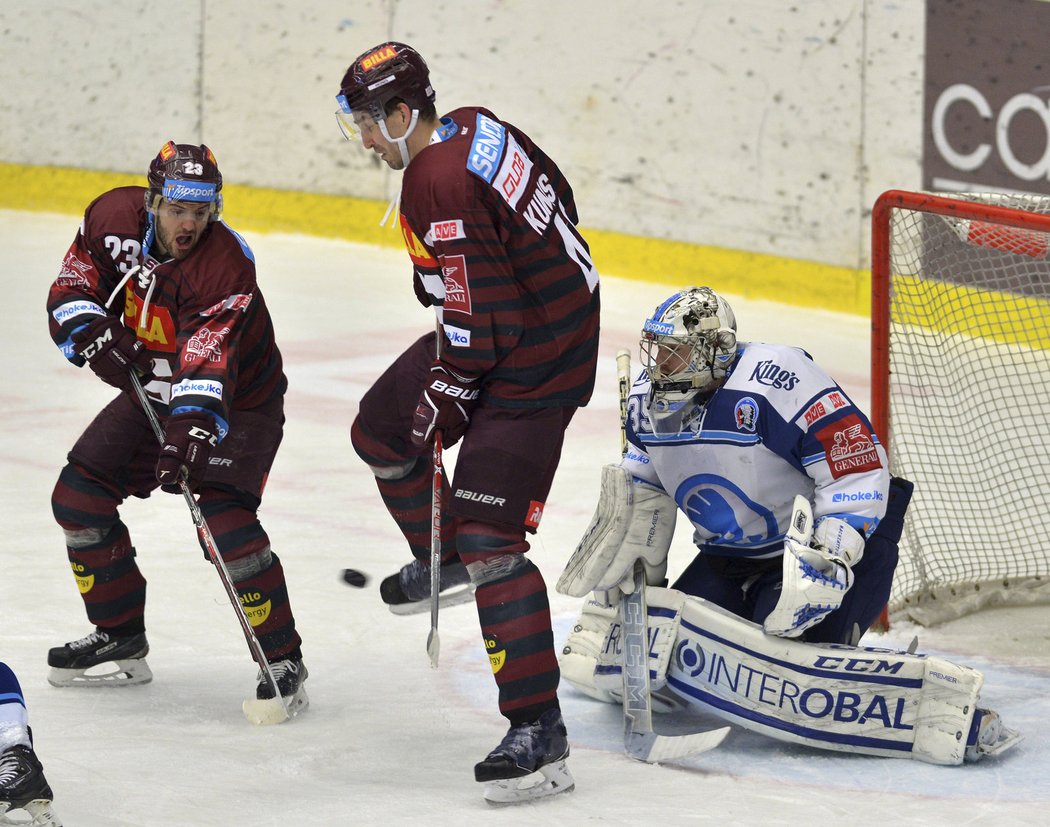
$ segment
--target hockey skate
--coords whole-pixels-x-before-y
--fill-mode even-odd
[[[965,762],[975,762],[987,755],[996,755],[1005,751],[1020,742],[1023,737],[1020,732],[1004,726],[998,714],[991,710],[978,708],[975,713],[967,741],[964,757]]]
[[[397,573],[386,577],[380,585],[380,595],[392,613],[402,615],[421,613],[430,610],[431,578],[431,568],[429,563],[414,559]],[[442,564],[440,575],[441,585],[439,604],[441,609],[467,602],[473,599],[474,588],[470,581],[469,575],[463,563],[457,559]]]
[[[144,632],[128,636],[115,636],[101,629],[97,629],[85,637],[48,650],[48,664],[51,668],[48,678],[50,684],[57,687],[74,686],[96,687],[101,686],[126,686],[151,682],[153,675],[145,659],[150,649]]]
[[[44,776],[42,767],[32,748],[24,745],[16,745],[0,753],[0,825],[18,825],[22,827],[61,827],[61,823],[52,810],[53,793]],[[21,810],[17,819],[8,815]]]
[[[574,780],[567,767],[565,759],[570,755],[567,735],[560,710],[552,709],[544,713],[537,722],[512,726],[499,745],[481,762],[475,765],[475,780],[484,783],[484,799],[491,804],[511,804],[571,791],[574,787]]]
[[[270,668],[282,698],[276,698],[267,676],[260,669],[255,699],[248,699],[243,702],[243,711],[250,722],[257,725],[271,725],[281,723],[298,714],[308,706],[309,700],[303,683],[308,676],[308,671],[300,656],[292,655],[284,659],[271,663]]]

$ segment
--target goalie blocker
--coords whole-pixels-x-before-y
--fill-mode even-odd
[[[882,649],[801,642],[765,634],[759,625],[746,621],[706,601],[671,589],[646,587],[650,633],[650,677],[653,692],[669,700],[669,696],[714,713],[731,722],[776,739],[829,750],[888,757],[912,758],[935,764],[956,765],[1003,751],[1020,741],[1020,734],[1001,725],[997,713],[976,707],[984,676],[978,671],[940,658]],[[616,614],[593,601],[588,603],[565,647],[561,663],[563,677],[591,697],[616,703],[621,689],[621,635]],[[674,710],[675,703],[662,703],[653,709]]]

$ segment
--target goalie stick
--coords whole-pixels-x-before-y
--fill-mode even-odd
[[[629,757],[649,763],[674,760],[707,751],[719,745],[729,732],[729,727],[680,735],[660,735],[653,732],[649,674],[649,642],[645,596],[644,565],[640,561],[635,563],[633,575],[635,585],[631,594],[622,595],[620,603],[623,656],[622,676],[623,682],[624,744]],[[620,404],[621,426],[621,451],[625,454],[627,449],[626,432],[627,401],[630,385],[630,352],[622,349],[616,357]]]
[[[210,560],[214,565],[229,599],[235,610],[247,643],[263,675],[275,696],[269,699],[246,698],[242,705],[244,714],[251,723],[259,725],[269,725],[281,723],[289,719],[296,711],[289,709],[281,695],[277,682],[260,643],[242,607],[240,599],[224,561],[218,551],[214,538],[186,481],[180,478],[178,484],[189,509],[193,521]],[[131,382],[159,443],[163,446],[165,437],[158,417],[137,375],[131,372]]]

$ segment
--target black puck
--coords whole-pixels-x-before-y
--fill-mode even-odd
[[[343,579],[347,584],[356,588],[361,588],[365,587],[368,581],[367,575],[357,569],[349,568],[343,569]]]

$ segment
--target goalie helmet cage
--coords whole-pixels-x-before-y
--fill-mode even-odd
[[[1016,194],[937,194],[889,191],[877,200],[872,215],[872,420],[890,455],[891,473],[916,483],[888,607],[889,618],[905,618],[929,626],[990,606],[1050,601],[1050,333],[1050,197]]]

